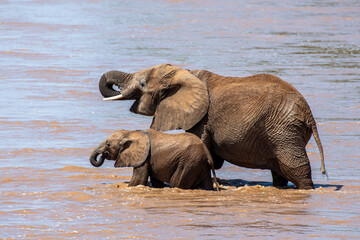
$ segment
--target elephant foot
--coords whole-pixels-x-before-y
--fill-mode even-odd
[[[289,168],[287,169],[290,174],[288,175],[287,176],[292,183],[294,183],[298,190],[299,189],[305,189],[303,190],[310,189],[314,189],[314,185],[312,180],[311,177],[311,173],[310,166],[307,164],[294,169]],[[276,178],[277,184],[281,184],[282,180],[280,179],[286,179],[284,178],[278,174],[277,175],[273,173],[274,184]],[[298,173],[302,173],[301,175]],[[276,176],[279,175],[280,177]]]
[[[300,183],[296,184],[298,189],[299,189],[307,190],[314,189],[314,185],[311,179],[307,179],[304,181],[300,181],[298,182]]]
[[[208,176],[201,181],[198,186],[195,187],[201,189],[206,190],[214,190],[213,186],[213,182],[210,175]]]
[[[165,185],[164,182],[157,179],[151,176],[150,177],[151,186],[155,188],[164,188]]]
[[[288,180],[276,172],[275,171],[271,171],[273,179],[273,186],[277,188],[287,188],[288,182]]]

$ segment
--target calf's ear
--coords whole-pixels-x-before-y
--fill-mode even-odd
[[[126,142],[124,148],[126,149],[121,150],[115,163],[115,167],[138,167],[142,165],[146,160],[148,156],[150,149],[150,141],[149,137],[147,133],[142,131],[133,131],[135,132],[131,132],[125,140]]]

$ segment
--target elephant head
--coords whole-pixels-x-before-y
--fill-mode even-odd
[[[115,160],[114,167],[138,167],[142,165],[146,160],[149,154],[150,148],[150,141],[149,137],[147,133],[143,131],[133,131],[119,130],[112,134],[103,142],[96,147],[91,154],[90,158],[90,162],[94,167],[100,167],[103,163],[105,159],[111,160]],[[99,160],[97,159],[100,154],[101,156]]]
[[[191,128],[204,117],[207,112],[209,104],[209,97],[206,83],[202,81],[186,70],[166,64],[160,65],[131,74],[118,71],[111,71],[104,73],[99,82],[99,87],[101,94],[106,98],[103,100],[136,100],[130,109],[131,112],[150,116],[154,116],[151,128],[160,131],[164,131],[176,129],[182,129],[187,130]],[[115,85],[120,91],[114,90]]]

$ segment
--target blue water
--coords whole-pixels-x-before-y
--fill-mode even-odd
[[[239,239],[240,233],[244,238],[337,239],[357,238],[359,234],[360,206],[358,200],[360,196],[360,100],[360,5],[358,1],[303,1],[299,2],[277,1],[143,1],[14,1],[0,2],[0,161],[0,237],[19,238],[116,238],[124,237],[163,238],[175,237],[167,232],[177,233],[175,238],[196,239]],[[131,169],[114,169],[110,162],[100,169],[93,169],[87,159],[93,148],[116,129],[123,128],[132,130],[148,128],[152,118],[129,113],[131,102],[104,102],[98,90],[98,80],[104,72],[115,69],[127,72],[134,72],[163,63],[169,63],[187,69],[206,69],[226,76],[245,76],[261,73],[274,74],[291,83],[305,96],[317,121],[324,150],[329,180],[321,174],[318,150],[312,138],[307,148],[311,161],[314,181],[317,187],[315,191],[278,190],[271,188],[271,174],[267,171],[245,169],[227,164],[216,174],[229,185],[228,193],[199,193],[201,199],[186,191],[175,192],[166,188],[163,192],[153,192],[147,188],[134,190],[127,188],[125,182],[130,179]],[[120,221],[112,208],[99,207],[97,201],[103,199],[105,205],[116,205],[128,221]],[[97,232],[92,224],[98,222],[110,222]],[[119,193],[102,182],[112,185],[121,181]],[[165,209],[157,202],[167,198],[170,209]],[[202,205],[210,215],[197,214]],[[250,185],[250,191],[243,188],[245,184]],[[206,199],[214,200],[214,205],[209,204]]]

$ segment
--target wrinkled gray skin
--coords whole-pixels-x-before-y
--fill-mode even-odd
[[[172,187],[176,187],[185,189],[198,188],[208,190],[213,190],[213,185],[210,171],[213,170],[214,178],[218,191],[218,186],[214,169],[213,161],[208,150],[202,141],[196,136],[190,133],[168,134],[149,129],[150,130],[136,131],[119,130],[109,136],[105,141],[98,145],[91,154],[90,161],[93,166],[98,167],[102,165],[105,159],[111,160],[115,160],[114,167],[133,167],[133,176],[128,186],[146,185],[149,177],[153,187],[164,187],[164,182],[169,183]],[[101,156],[99,160],[96,159]]]
[[[264,74],[241,78],[237,77],[225,77],[203,70],[186,70],[166,64],[163,64],[131,74],[115,71],[111,71],[104,74],[100,79],[99,88],[102,95],[108,100],[136,100],[129,111],[136,113],[150,116],[154,116],[151,128],[156,130],[165,131],[180,128],[199,136],[209,149],[214,160],[215,168],[220,168],[225,160],[238,166],[271,170],[273,178],[273,185],[277,187],[286,187],[289,180],[301,189],[313,189],[310,163],[305,148],[312,134],[319,148],[321,159],[322,172],[325,173],[323,151],[314,118],[304,97],[292,86],[288,83],[275,76]],[[114,84],[119,88],[120,92],[113,89]]]

